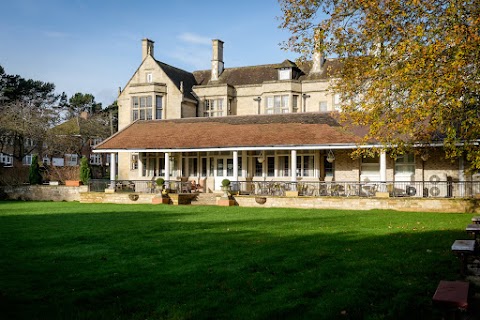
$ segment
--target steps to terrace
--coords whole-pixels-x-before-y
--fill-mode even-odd
[[[194,205],[216,205],[216,200],[217,196],[221,196],[223,194],[219,193],[199,193],[196,198],[191,201],[191,204]]]

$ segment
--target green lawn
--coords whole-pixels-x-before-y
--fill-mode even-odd
[[[268,209],[234,207],[90,204],[42,202],[0,202],[0,318],[11,319],[296,319],[431,319],[439,315],[430,302],[439,280],[459,279],[459,263],[449,249],[454,240],[468,237],[463,229],[471,220],[471,214],[409,213],[389,211],[346,211],[291,209],[278,208]]]

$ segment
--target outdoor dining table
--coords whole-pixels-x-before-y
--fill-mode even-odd
[[[474,236],[475,240],[478,240],[478,238],[480,231],[480,224],[468,224],[466,228],[467,233],[471,233],[475,235]]]
[[[455,240],[451,247],[452,252],[456,255],[457,255],[460,261],[460,272],[463,277],[466,274],[467,268],[467,263],[468,257],[474,253],[476,245],[476,240]]]

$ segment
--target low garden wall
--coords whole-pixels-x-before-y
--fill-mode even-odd
[[[379,198],[371,197],[367,198],[357,197],[265,197],[243,196],[235,196],[235,199],[239,206],[252,207],[272,207],[330,209],[337,209],[346,210],[353,209],[358,210],[387,209],[401,211],[430,212],[474,213],[480,213],[480,199],[455,199],[433,198]]]
[[[85,186],[74,187],[59,185],[60,186],[40,185],[23,185],[21,186],[6,186],[0,187],[0,193],[6,194],[5,198],[12,200],[35,201],[80,201],[80,196],[81,192],[87,192],[89,187]]]
[[[360,210],[387,209],[401,211],[469,213],[480,213],[480,199],[411,198],[341,197],[268,197],[242,196],[234,196],[236,205],[247,207],[274,207],[316,209],[337,209],[344,210],[353,209]],[[108,203],[131,204],[152,204],[152,199],[157,195],[144,193],[120,193],[88,192],[87,186],[74,187],[37,185],[12,186],[0,187],[0,196],[3,192],[5,199],[31,201],[77,201],[85,203]]]

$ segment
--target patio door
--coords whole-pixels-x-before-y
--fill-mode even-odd
[[[221,183],[223,179],[227,179],[232,180],[233,178],[233,171],[234,173],[233,166],[233,159],[228,157],[215,157],[214,160],[215,161],[214,168],[215,186],[215,190],[221,190]]]

